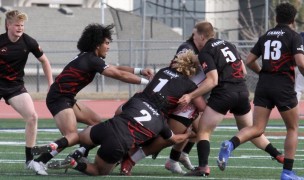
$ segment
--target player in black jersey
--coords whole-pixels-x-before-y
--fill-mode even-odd
[[[180,166],[178,162],[182,163],[185,168],[189,170],[193,170],[194,168],[189,158],[189,154],[191,150],[195,143],[195,138],[186,141],[183,143],[177,144],[172,147],[169,158],[166,160],[165,167],[168,170],[174,173],[178,173],[183,174],[185,173]],[[174,133],[182,133],[185,127],[188,127],[193,124],[193,130],[197,130],[198,123],[199,117],[199,112],[197,108],[191,103],[186,107],[187,108],[179,106],[173,113],[169,115],[169,125],[171,129],[172,129]],[[196,23],[191,36],[188,40],[182,43],[178,48],[176,54],[177,54],[185,49],[192,49],[197,55],[203,46],[203,42],[200,36],[202,30],[203,21],[200,22]],[[200,65],[199,67],[198,73],[190,78],[194,82],[198,85],[205,79],[205,74]]]
[[[299,180],[304,178],[296,176],[292,170],[298,142],[298,110],[296,93],[294,89],[295,81],[294,82],[295,74],[294,69],[297,64],[301,73],[304,74],[304,54],[301,35],[294,31],[295,18],[297,11],[295,7],[288,3],[281,3],[276,8],[276,17],[277,25],[273,28],[269,30],[263,35],[259,39],[248,56],[246,62],[247,66],[260,76],[259,78],[255,92],[254,103],[254,121],[253,126],[242,129],[240,132],[229,141],[224,141],[219,154],[219,160],[224,162],[218,167],[223,168],[227,165],[227,163],[229,156],[233,150],[241,144],[256,137],[261,136],[265,130],[272,109],[276,106],[279,111],[287,129],[287,133],[284,146],[284,151],[285,155],[283,169],[281,175],[281,179],[295,179]],[[262,60],[262,66],[259,65],[257,61],[260,56]]]
[[[51,67],[48,59],[40,47],[36,40],[24,32],[24,27],[27,16],[26,14],[17,10],[13,10],[6,13],[5,26],[6,32],[0,35],[0,99],[3,98],[7,104],[12,106],[22,117],[26,121],[25,132],[25,145],[26,167],[33,170],[38,174],[43,175],[47,175],[45,168],[41,163],[33,161],[33,155],[31,154],[31,150],[34,146],[36,142],[38,117],[34,107],[33,101],[26,89],[24,85],[24,70],[28,57],[29,53],[31,53],[38,59],[42,66],[49,87],[53,82]]]
[[[249,92],[245,83],[244,75],[245,67],[234,45],[224,40],[214,38],[215,33],[212,24],[208,22],[204,22],[204,32],[201,36],[204,42],[203,48],[199,53],[198,57],[206,75],[206,78],[196,90],[189,94],[186,94],[178,101],[182,104],[188,104],[191,99],[211,91],[211,93],[206,107],[199,121],[199,127],[197,135],[198,142],[197,147],[199,162],[199,166],[194,170],[187,173],[188,176],[208,176],[210,173],[210,169],[208,166],[208,159],[210,151],[210,144],[209,140],[212,133],[216,127],[223,119],[226,113],[229,111],[234,114],[238,128],[241,129],[252,124],[252,118],[251,107],[249,101]],[[252,141],[257,147],[265,150],[273,156],[275,157],[280,154],[269,142],[263,134],[262,136]],[[272,147],[270,152],[267,147]]]
[[[97,73],[128,83],[139,84],[146,84],[150,81],[133,74],[141,74],[150,77],[153,75],[152,69],[145,69],[141,70],[125,66],[114,66],[106,64],[104,60],[107,54],[112,38],[112,31],[113,25],[104,26],[99,24],[89,24],[84,30],[77,44],[77,48],[81,51],[78,55],[64,67],[63,71],[56,77],[55,81],[51,86],[47,96],[46,102],[47,106],[54,118],[57,126],[64,137],[61,138],[45,146],[36,146],[32,149],[32,153],[35,155],[43,154],[41,156],[35,159],[34,161],[46,163],[54,156],[67,147],[75,145],[79,140],[77,128],[77,122],[81,122],[90,125],[98,124],[102,119],[88,107],[76,101],[75,97],[79,91],[89,84],[94,78]]]
[[[172,143],[178,143],[183,141],[189,137],[191,131],[176,135],[170,129],[167,124],[165,117],[173,111],[178,106],[177,101],[184,93],[189,93],[198,87],[188,77],[194,74],[197,68],[197,63],[193,62],[194,53],[190,50],[178,55],[171,65],[158,71],[152,80],[142,92],[136,94],[127,102],[122,106],[122,112],[111,119],[94,126],[89,127],[79,134],[81,143],[100,145],[94,163],[85,163],[77,161],[80,156],[74,153],[63,161],[55,161],[48,166],[51,168],[63,168],[70,167],[90,175],[106,175],[110,173],[115,166],[130,149],[138,146],[159,135],[165,139]],[[197,97],[193,102],[200,108],[204,105],[202,97]]]
[[[179,134],[184,132],[188,127],[192,125],[193,130],[196,131],[198,125],[199,113],[204,109],[198,109],[192,102],[185,107],[179,106],[173,111],[168,116],[168,124],[170,128],[175,134]],[[127,175],[131,175],[131,171],[134,165],[140,160],[147,156],[151,155],[154,160],[160,151],[166,147],[171,146],[171,144],[169,144],[160,137],[159,137],[154,140],[138,149],[135,153],[131,152],[131,156],[125,156],[121,164],[121,174]],[[190,151],[195,143],[195,138],[191,139],[185,141],[185,142],[173,145],[170,153],[170,157],[166,161],[165,168],[173,173],[184,174],[186,173],[179,164],[179,162],[183,164],[186,169],[191,170],[195,167],[192,165],[188,155]],[[200,38],[200,34],[202,30],[203,23],[199,21],[195,26],[192,34],[190,38],[179,46],[177,50],[176,55],[186,50],[191,50],[197,55],[202,47],[202,39]],[[198,85],[205,79],[205,74],[200,65],[198,71],[194,76],[189,77],[193,82]]]

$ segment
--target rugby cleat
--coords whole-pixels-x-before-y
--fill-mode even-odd
[[[283,169],[283,171],[282,171],[280,179],[283,180],[304,180],[304,177],[297,176],[295,172],[289,170]]]
[[[180,174],[184,174],[187,172],[183,171],[178,162],[170,159],[167,159],[166,163],[165,164],[165,169],[166,169],[172,172],[173,173]]]
[[[233,150],[233,145],[231,141],[226,140],[226,141],[223,142],[221,146],[217,161],[218,166],[220,170],[224,171],[227,165],[229,157],[230,157],[231,153]]]
[[[185,153],[182,152],[178,161],[187,169],[190,170],[194,170],[194,167],[191,163],[190,158],[189,160],[189,155]]]
[[[32,155],[39,155],[43,153],[48,153],[52,151],[57,149],[57,145],[54,143],[52,143],[47,145],[41,146],[34,146],[31,150]]]
[[[272,157],[272,160],[276,160],[278,162],[282,164],[284,164],[284,155],[282,154],[277,155],[276,157]]]
[[[75,159],[69,156],[67,157],[63,160],[59,160],[53,161],[49,163],[47,164],[49,165],[47,165],[49,169],[62,169],[75,168],[77,165],[77,163]]]
[[[46,165],[41,162],[37,162],[33,160],[30,161],[26,163],[26,168],[32,170],[38,175],[48,175],[47,171],[46,173],[47,168]]]
[[[128,155],[126,156],[125,156],[121,163],[120,174],[122,175],[129,176],[131,175],[131,171],[134,166],[135,166],[135,162],[131,159],[129,155]]]
[[[203,167],[195,167],[194,170],[192,170],[186,173],[184,176],[201,176],[205,177],[209,176],[210,172],[210,169],[208,165],[207,165]]]

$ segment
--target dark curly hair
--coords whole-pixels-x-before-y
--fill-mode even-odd
[[[282,24],[288,24],[293,23],[293,22],[295,19],[296,13],[297,15],[297,11],[296,9],[292,4],[288,3],[282,3],[278,5],[277,5],[275,10],[276,14],[276,19],[277,23]]]
[[[109,26],[104,26],[100,24],[96,23],[92,23],[85,27],[80,38],[79,39],[77,44],[77,48],[82,52],[91,52],[95,50],[97,46],[98,46],[104,42],[106,38],[112,41],[113,28],[114,26],[113,24],[107,25]]]

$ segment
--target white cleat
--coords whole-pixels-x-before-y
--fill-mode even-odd
[[[45,164],[41,162],[37,162],[33,160],[29,161],[26,165],[26,168],[32,170],[38,175],[48,175],[47,171],[46,173],[47,168]]]
[[[194,170],[195,168],[191,163],[190,158],[189,160],[189,155],[185,153],[182,152],[180,156],[179,161],[186,169],[190,170]]]
[[[180,174],[185,174],[186,172],[182,170],[182,169],[178,162],[175,161],[170,159],[167,159],[167,160],[165,164],[165,168],[173,173]]]

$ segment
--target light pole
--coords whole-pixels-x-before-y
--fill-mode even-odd
[[[268,22],[269,10],[268,6],[269,8],[269,1],[267,0],[265,0],[265,33],[268,29],[268,25],[269,23]]]

